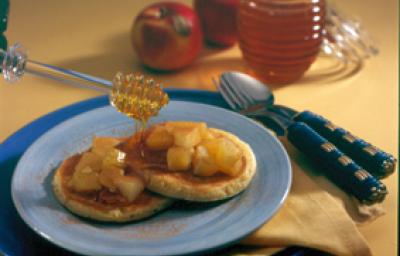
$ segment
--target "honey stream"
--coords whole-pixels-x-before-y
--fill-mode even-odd
[[[144,138],[143,135],[148,123],[148,120],[152,117],[157,115],[162,107],[163,107],[169,102],[169,98],[163,89],[161,84],[156,82],[152,79],[149,79],[140,74],[133,74],[125,75],[119,72],[116,75],[113,80],[113,86],[110,95],[110,104],[120,112],[135,120],[135,132],[141,132],[141,141],[140,145],[143,145]],[[141,153],[144,157],[144,152],[142,149]]]

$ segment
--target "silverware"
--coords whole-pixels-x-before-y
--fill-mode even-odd
[[[299,112],[286,106],[278,105],[274,105],[274,97],[271,91],[266,85],[255,79],[242,73],[234,72],[225,72],[221,77],[221,83],[220,90],[227,100],[236,97],[236,103],[231,100],[228,102],[233,109],[241,108],[243,113],[250,115],[264,116],[265,121],[269,124],[278,135],[284,135],[289,122],[293,121],[305,123],[329,141],[336,145],[342,151],[353,159],[373,175],[379,178],[386,177],[394,172],[396,160],[393,156],[381,150],[367,142],[359,138],[342,128],[337,126],[325,118],[310,111],[305,111]]]
[[[218,88],[221,94],[228,104],[232,109],[246,115],[257,119],[276,132],[278,136],[286,135],[289,141],[296,147],[319,164],[325,170],[328,177],[345,190],[352,194],[362,202],[367,204],[371,204],[383,201],[387,192],[385,186],[364,168],[371,167],[370,162],[376,163],[380,159],[373,156],[381,156],[392,165],[388,166],[380,162],[384,167],[385,174],[394,170],[394,158],[390,155],[381,151],[359,139],[348,139],[350,138],[356,138],[343,129],[335,126],[332,123],[313,113],[308,111],[298,112],[285,106],[274,105],[274,98],[272,92],[264,85],[259,81],[245,74],[237,72],[226,72],[221,75]],[[346,142],[345,146],[346,152],[353,152],[357,157],[361,153],[365,156],[364,152],[367,152],[369,159],[362,162],[365,166],[352,159],[353,155],[347,156],[342,150],[336,142],[341,145]],[[332,142],[324,136],[333,134],[329,138],[334,140]],[[374,149],[374,154],[368,153],[371,147]],[[382,168],[376,172],[382,173]],[[354,151],[347,151],[349,147]]]

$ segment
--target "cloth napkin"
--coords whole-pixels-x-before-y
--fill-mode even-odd
[[[267,255],[271,252],[276,252],[273,248],[297,245],[316,249],[336,255],[360,255],[367,256],[372,254],[367,242],[357,228],[356,224],[367,223],[382,215],[383,211],[380,206],[365,207],[359,204],[332,184],[321,175],[309,174],[309,169],[315,169],[315,166],[311,166],[304,157],[285,140],[282,141],[290,156],[293,172],[293,178],[291,190],[284,204],[274,217],[252,234],[239,243],[243,245],[256,245],[258,249],[250,250],[246,249],[246,253],[240,253],[240,255],[248,254]],[[243,252],[238,246],[238,251]]]

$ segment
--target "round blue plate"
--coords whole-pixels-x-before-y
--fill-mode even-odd
[[[222,247],[242,238],[270,219],[282,204],[288,193],[291,181],[291,169],[288,157],[280,142],[263,127],[245,117],[224,109],[202,104],[180,101],[171,101],[169,105],[160,112],[159,116],[151,120],[152,124],[168,120],[181,120],[204,121],[211,127],[224,129],[235,134],[250,145],[255,153],[257,161],[257,173],[248,189],[239,195],[227,201],[202,205],[186,203],[181,203],[151,218],[142,221],[116,225],[87,221],[72,214],[60,205],[53,195],[51,187],[52,174],[59,163],[66,157],[89,148],[93,135],[104,136],[126,136],[133,132],[133,122],[110,107],[105,107],[86,112],[63,122],[51,129],[33,143],[21,158],[14,172],[12,183],[12,198],[19,214],[30,227],[44,238],[61,247],[77,253],[100,255],[175,255],[202,252]]]

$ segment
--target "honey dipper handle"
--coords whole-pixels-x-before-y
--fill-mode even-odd
[[[35,75],[51,79],[70,84],[75,85],[98,89],[111,89],[113,85],[111,81],[100,78],[75,71],[54,66],[31,60],[28,59],[25,51],[21,45],[17,43],[12,46],[6,51],[0,49],[0,62],[1,60],[3,78],[9,82],[17,82],[22,78],[25,72]]]

